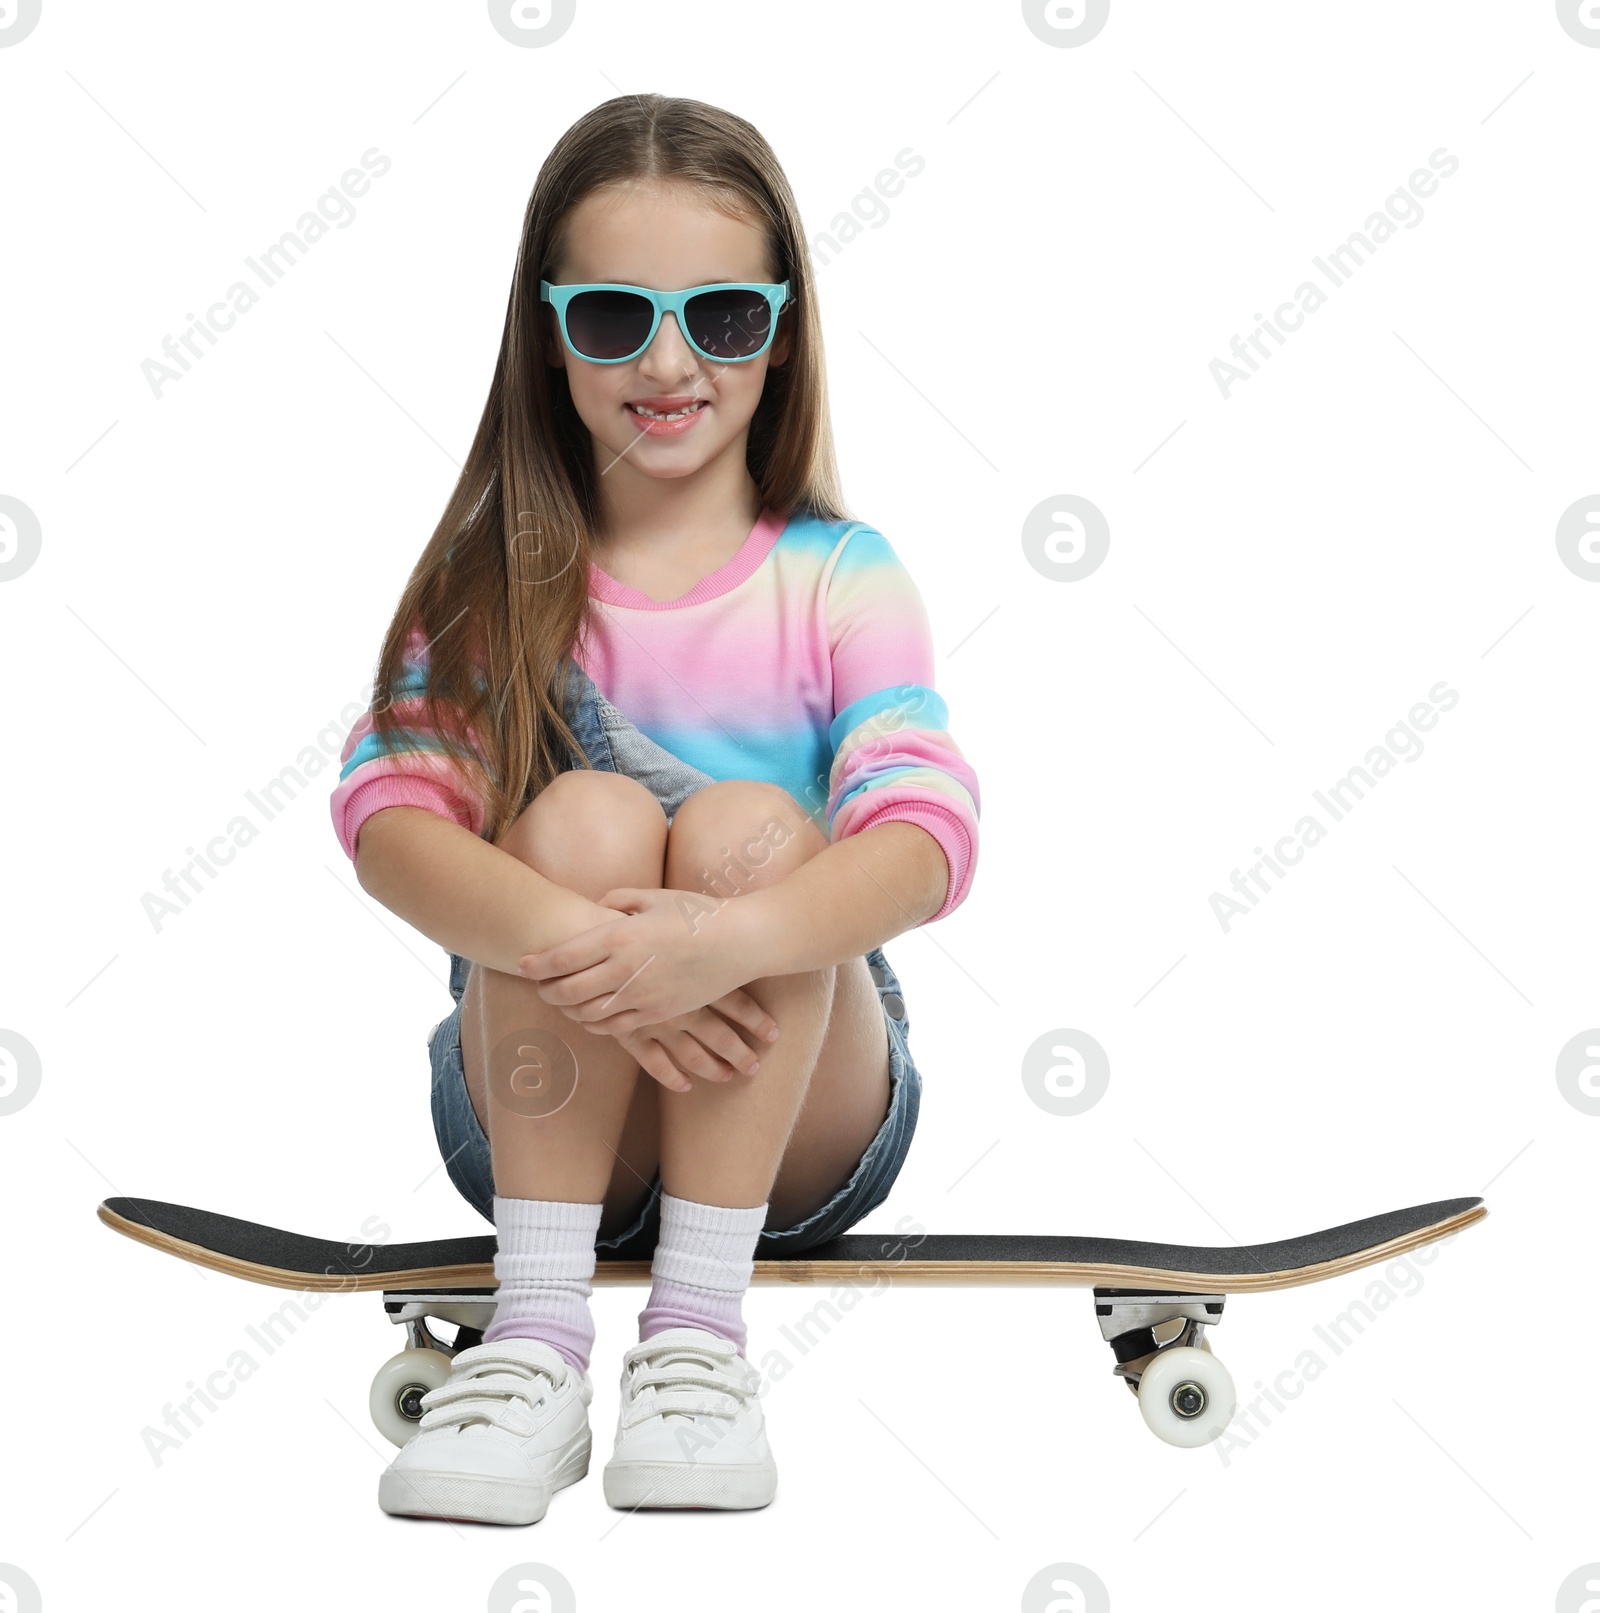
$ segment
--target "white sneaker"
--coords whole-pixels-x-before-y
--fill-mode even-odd
[[[547,1342],[523,1338],[508,1338],[463,1350],[454,1357],[449,1382],[423,1396],[419,1430],[380,1477],[379,1505],[386,1513],[502,1524],[529,1524],[543,1518],[553,1493],[587,1474],[591,1448],[588,1409],[592,1396],[591,1382]]]
[[[669,1328],[627,1350],[624,1359],[615,1453],[603,1472],[604,1496],[611,1507],[692,1507],[746,1509],[768,1505],[776,1494],[777,1470],[767,1441],[759,1395],[761,1376],[731,1342],[700,1328]]]

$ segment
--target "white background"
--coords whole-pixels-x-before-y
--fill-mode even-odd
[[[1600,53],[1568,37],[1552,4],[1124,5],[1080,47],[1042,43],[1017,7],[582,3],[564,38],[518,49],[473,5],[45,5],[34,34],[0,54],[1,489],[39,517],[41,556],[0,590],[5,715],[0,1024],[39,1050],[42,1088],[0,1124],[5,1409],[0,1555],[36,1580],[46,1608],[478,1607],[514,1563],[555,1564],[585,1607],[1013,1607],[1047,1564],[1087,1564],[1117,1608],[1551,1607],[1566,1576],[1600,1555],[1592,1471],[1597,1411],[1579,1358],[1597,1323],[1591,1201],[1600,1121],[1562,1098],[1557,1052],[1596,1022],[1595,623],[1600,591],[1558,558],[1556,521],[1597,487],[1594,185]],[[864,1302],[803,1357],[781,1338],[825,1293],[759,1286],[746,1303],[754,1358],[781,1346],[795,1367],[766,1397],[781,1491],[759,1514],[619,1514],[602,1501],[619,1359],[645,1291],[597,1290],[595,1469],[527,1532],[390,1520],[373,1494],[389,1452],[365,1420],[369,1373],[401,1342],[372,1295],[333,1299],[158,1466],[142,1437],[286,1298],[119,1241],[92,1213],[113,1192],[165,1199],[344,1239],[375,1217],[399,1240],[485,1230],[436,1165],[424,1036],[449,1007],[444,954],[363,895],[330,827],[331,767],[159,933],[140,902],[364,693],[393,603],[448,494],[485,400],[526,196],[553,140],[591,105],[633,89],[693,95],[754,120],[784,162],[814,241],[852,206],[880,222],[817,262],[837,441],[852,510],[890,538],[927,600],[953,732],[981,778],[983,844],[973,894],[949,920],[890,941],[926,1086],[919,1131],[891,1199],[858,1230],[1086,1232],[1204,1243],[1267,1240],[1430,1199],[1486,1193],[1492,1216],[1421,1264],[1233,1302],[1214,1342],[1246,1397],[1318,1348],[1328,1369],[1230,1453],[1170,1450],[1147,1435],[1079,1289],[897,1289]],[[392,170],[159,401],[139,370],[373,146]],[[1444,679],[1460,701],[1230,934],[1208,903]],[[1460,169],[1228,400],[1207,369],[1443,147]],[[1075,1118],[1044,1113],[1021,1084],[1024,1050],[1061,1027],[1095,1036],[1112,1061],[1106,1098]],[[1079,582],[1042,577],[1022,550],[1028,511],[1064,492],[1094,501],[1112,531],[1106,563]],[[1315,1335],[1379,1279],[1396,1297],[1337,1359]],[[862,196],[907,147],[927,166],[885,205]]]

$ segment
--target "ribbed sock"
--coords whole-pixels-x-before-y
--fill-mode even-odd
[[[588,1304],[596,1262],[595,1244],[604,1205],[510,1198],[494,1196],[497,1253],[494,1266],[499,1287],[495,1317],[483,1336],[485,1344],[511,1337],[538,1339],[550,1344],[580,1371],[587,1371],[596,1332]]]
[[[652,1262],[653,1285],[646,1308],[639,1315],[640,1341],[673,1326],[702,1328],[734,1343],[742,1356],[748,1338],[742,1315],[742,1301],[753,1272],[755,1246],[764,1225],[768,1204],[747,1208],[712,1207],[661,1192],[661,1227]]]

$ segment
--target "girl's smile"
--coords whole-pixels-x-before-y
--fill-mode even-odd
[[[682,435],[692,427],[702,413],[710,407],[709,399],[681,397],[655,397],[631,400],[624,406],[644,434],[654,437],[670,437]]]

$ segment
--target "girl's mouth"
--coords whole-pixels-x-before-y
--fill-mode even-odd
[[[698,400],[679,409],[661,412],[632,402],[625,403],[625,408],[635,420],[642,433],[655,437],[676,436],[689,429],[709,405],[706,400]]]

